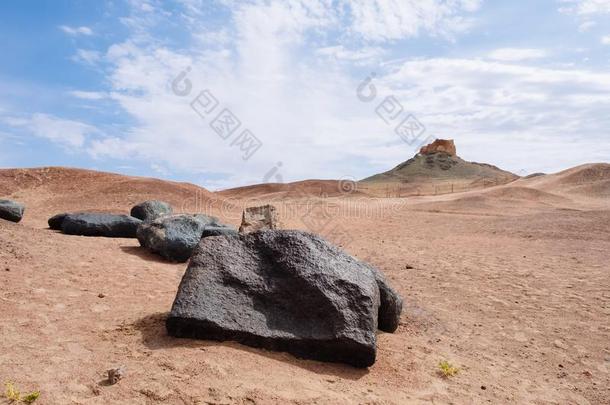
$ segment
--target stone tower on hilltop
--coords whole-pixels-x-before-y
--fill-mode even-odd
[[[427,145],[421,148],[419,153],[423,155],[434,154],[432,153],[442,152],[446,153],[452,156],[457,156],[456,147],[453,139],[447,140],[441,139],[437,139],[432,143]]]

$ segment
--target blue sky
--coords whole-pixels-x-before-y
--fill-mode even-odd
[[[0,167],[69,166],[188,181],[214,189],[276,180],[291,181],[309,178],[361,178],[390,168],[413,155],[421,143],[434,137],[456,139],[459,155],[468,160],[491,163],[519,174],[557,171],[583,163],[610,161],[610,0],[544,0],[515,2],[475,0],[388,0],[114,1],[102,2],[25,0],[0,2]],[[369,86],[359,86],[368,76],[375,91],[375,98],[358,97],[358,89],[370,90]]]

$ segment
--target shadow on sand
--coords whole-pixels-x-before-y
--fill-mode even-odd
[[[124,252],[128,254],[136,256],[146,261],[161,263],[166,263],[170,264],[172,263],[164,259],[160,256],[151,252],[145,248],[140,246],[120,246],[120,249]]]
[[[134,328],[140,332],[143,344],[149,349],[156,350],[179,347],[196,349],[204,347],[221,346],[246,352],[266,357],[275,361],[288,363],[318,374],[338,377],[350,380],[358,380],[369,373],[369,369],[362,369],[338,363],[328,363],[312,360],[301,359],[293,356],[287,353],[267,351],[267,350],[249,347],[233,342],[223,342],[178,338],[172,337],[167,334],[165,323],[168,313],[155,313],[142,318],[137,321],[133,324]]]

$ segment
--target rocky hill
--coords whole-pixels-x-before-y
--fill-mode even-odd
[[[504,184],[516,180],[519,176],[492,165],[465,161],[459,157],[453,140],[443,140],[439,139],[430,144],[423,147],[417,155],[388,171],[367,178],[361,181],[365,183],[409,183],[424,182],[433,180],[458,181],[470,181],[479,183],[487,181],[497,184]]]

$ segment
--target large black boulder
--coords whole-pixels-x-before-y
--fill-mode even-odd
[[[380,309],[380,290],[377,280],[377,271],[313,234],[300,231],[268,230],[246,234],[234,234],[203,238],[196,249],[181,283],[166,324],[169,335],[177,337],[235,341],[251,346],[289,352],[301,357],[326,361],[347,363],[359,367],[368,367],[374,363],[376,355],[376,333]]]
[[[25,209],[24,205],[14,201],[10,200],[0,200],[0,218],[3,219],[14,222],[20,222],[23,216]]]
[[[61,229],[63,233],[73,235],[114,237],[129,238],[135,238],[138,226],[143,222],[139,219],[126,215],[111,214],[103,213],[78,213],[76,214],[66,214],[61,222]]]
[[[134,206],[131,210],[130,214],[134,217],[142,220],[146,222],[150,222],[158,218],[169,215],[173,214],[173,210],[172,206],[168,203],[162,201],[154,200],[149,200]]]
[[[168,216],[161,217],[151,222],[145,222],[140,225],[137,231],[137,237],[141,245],[153,252],[158,254],[171,261],[180,262],[185,262],[190,258],[193,251],[201,239],[206,229],[213,233],[214,236],[222,232],[236,232],[233,228],[221,224],[217,218],[201,214],[177,214]]]

